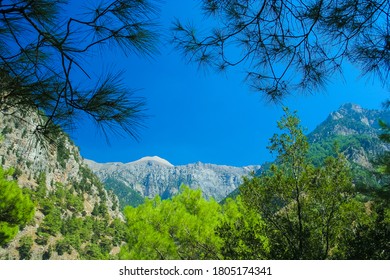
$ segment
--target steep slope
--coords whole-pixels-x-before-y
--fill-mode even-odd
[[[27,111],[21,119],[21,113],[15,112],[11,114],[0,113],[0,164],[5,169],[11,167],[15,168],[14,178],[26,193],[30,195],[36,206],[35,215],[33,219],[25,228],[21,229],[12,242],[0,249],[0,259],[75,259],[84,258],[88,259],[101,258],[107,258],[115,252],[114,234],[108,230],[113,223],[117,223],[121,217],[116,196],[107,192],[102,184],[83,161],[78,150],[64,133],[60,132],[56,135],[56,139],[43,139],[42,135],[35,133],[36,125],[43,121],[36,115],[29,113],[28,121],[20,121],[26,120]]]
[[[110,188],[114,190],[123,204],[127,204],[136,205],[139,200],[143,197],[152,197],[159,195],[163,198],[168,198],[176,193],[182,184],[188,185],[192,188],[200,188],[206,198],[212,197],[218,201],[222,199],[242,183],[242,176],[248,175],[252,171],[258,170],[261,166],[236,167],[211,164],[197,163],[179,166],[174,166],[167,161],[158,157],[146,157],[139,160],[125,164],[121,163],[97,163],[90,160],[84,160],[100,179]]]
[[[358,105],[349,103],[342,106],[336,111],[331,113],[326,120],[316,127],[316,129],[308,135],[308,139],[311,146],[311,156],[315,163],[319,163],[332,149],[332,145],[336,140],[339,145],[341,151],[346,155],[350,162],[365,168],[372,168],[372,161],[377,155],[381,154],[385,151],[389,150],[390,146],[380,141],[378,136],[381,132],[378,120],[390,121],[390,112],[381,110],[370,110],[362,108]]]
[[[390,112],[383,110],[373,110],[365,109],[358,105],[349,103],[342,106],[336,111],[331,113],[326,120],[316,127],[316,129],[307,136],[310,144],[309,157],[316,165],[321,164],[326,157],[333,154],[332,150],[335,142],[339,145],[339,149],[347,158],[351,165],[353,180],[358,189],[363,191],[370,188],[379,188],[378,180],[373,173],[374,168],[373,163],[377,157],[385,152],[390,150],[390,146],[379,139],[381,131],[379,124],[379,119],[390,123]]]

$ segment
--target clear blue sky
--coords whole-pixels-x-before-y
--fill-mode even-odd
[[[84,122],[79,128],[69,134],[79,148],[83,157],[100,162],[130,162],[145,156],[160,156],[175,165],[185,164],[199,161],[203,162],[239,166],[258,164],[273,159],[266,148],[270,137],[277,131],[276,122],[282,114],[281,106],[266,103],[259,94],[251,91],[243,81],[244,74],[235,70],[222,74],[199,71],[197,65],[187,63],[175,49],[164,40],[160,47],[160,54],[155,56],[153,60],[135,56],[125,57],[118,51],[109,54],[103,59],[104,67],[98,59],[91,63],[92,68],[99,67],[125,69],[125,82],[129,87],[139,89],[137,94],[146,98],[149,118],[145,122],[146,128],[141,131],[141,138],[138,143],[134,139],[117,136],[110,137],[110,145],[92,123]],[[327,87],[326,92],[311,96],[294,95],[285,100],[285,105],[298,112],[304,126],[310,131],[326,118],[330,112],[337,110],[343,103],[352,102],[370,109],[381,108],[381,103],[389,97],[388,90],[382,87],[379,82],[358,78],[359,73],[356,69],[348,68],[345,73],[346,81],[334,81]],[[163,33],[169,34],[167,30],[175,17],[186,20],[190,19],[197,23],[202,21],[198,1],[171,0],[161,4],[161,20]]]

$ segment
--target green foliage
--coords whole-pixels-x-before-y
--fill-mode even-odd
[[[58,233],[59,233],[62,226],[62,222],[60,209],[56,208],[52,208],[50,212],[44,217],[43,221],[38,229],[38,232],[42,232],[47,233],[54,236]]]
[[[127,240],[126,235],[127,229],[126,224],[122,221],[120,219],[116,218],[111,222],[109,230],[110,230],[110,236],[112,236],[112,242],[113,246],[117,246],[121,245],[121,242],[123,242]]]
[[[241,194],[246,205],[260,214],[267,224],[267,236],[269,237],[271,246],[270,257],[274,259],[323,259],[332,258],[332,252],[337,246],[342,232],[352,227],[353,220],[343,220],[343,210],[350,202],[353,191],[349,168],[345,159],[341,154],[326,159],[323,166],[317,168],[308,162],[307,155],[309,148],[307,141],[299,124],[299,119],[296,114],[292,114],[285,108],[285,115],[278,124],[279,129],[286,131],[279,135],[274,135],[271,139],[270,151],[278,153],[277,164],[273,164],[270,168],[259,177],[245,178],[244,183],[241,187]]]
[[[78,213],[82,212],[84,208],[83,202],[83,198],[74,194],[67,192],[66,197],[66,208],[73,212]]]
[[[70,238],[64,238],[59,240],[58,240],[55,246],[55,248],[59,256],[63,255],[65,253],[71,254],[72,253],[72,249],[71,242],[69,239]]]
[[[101,73],[95,81],[77,84],[70,78],[81,73],[88,80],[92,78],[84,64],[85,58],[95,54],[96,47],[108,46],[118,48],[126,54],[133,53],[150,55],[156,52],[155,44],[158,37],[151,20],[157,11],[155,7],[156,1],[140,1],[136,0],[124,1],[117,0],[92,2],[87,5],[79,5],[77,15],[71,14],[71,9],[67,10],[67,1],[57,0],[0,2],[2,17],[0,24],[0,57],[0,82],[2,90],[0,92],[0,110],[4,112],[10,111],[35,112],[45,117],[36,126],[36,131],[55,138],[59,127],[66,128],[73,127],[85,113],[103,129],[112,129],[117,132],[118,128],[133,137],[137,137],[137,129],[143,116],[144,101],[140,98],[134,98],[132,90],[123,86],[120,71],[113,73]],[[22,113],[22,119],[27,118]]]
[[[265,232],[266,224],[259,214],[252,210],[245,207],[240,198],[230,199],[222,206],[212,200],[208,201],[202,198],[200,190],[191,190],[186,186],[182,186],[179,193],[170,199],[162,200],[158,196],[152,200],[146,199],[144,203],[135,208],[129,206],[125,208],[127,231],[125,235],[127,243],[121,247],[120,258],[125,259],[265,259],[269,254],[269,243]]]
[[[97,177],[88,167],[81,165],[80,168],[80,175],[81,179],[80,182],[73,182],[73,184],[72,184],[74,188],[77,192],[86,192],[90,194],[92,194],[92,186],[94,186],[98,188],[100,198],[105,197],[104,191],[104,187],[100,180]]]
[[[251,209],[249,209],[243,204],[240,195],[234,200],[229,198],[223,205],[221,221],[219,226],[217,228],[217,234],[221,237],[225,244],[221,247],[221,253],[226,260],[253,260],[266,259],[269,255],[269,246],[268,239],[265,234],[266,232],[266,224],[259,214]]]
[[[38,176],[37,180],[38,186],[36,191],[34,194],[34,199],[38,201],[40,203],[44,203],[46,198],[47,193],[46,178],[46,174],[43,172],[41,172]]]
[[[84,258],[94,260],[104,260],[109,259],[109,257],[108,253],[103,251],[101,247],[97,244],[88,244],[83,251],[82,255],[83,257]]]
[[[386,208],[390,208],[390,152],[386,151],[381,155],[377,159],[376,164],[378,172],[383,176],[381,176],[382,182],[382,187],[377,194],[382,200],[382,203],[384,203]],[[381,140],[386,143],[390,143],[390,126],[386,123],[384,121],[380,121],[380,125],[382,129],[382,133],[380,136]]]
[[[361,70],[361,75],[374,75],[380,78],[384,84],[388,82],[389,67],[388,42],[389,29],[388,12],[390,5],[388,1],[365,0],[325,1],[320,0],[304,1],[248,1],[202,0],[200,5],[205,16],[199,24],[202,28],[200,32],[191,24],[184,24],[177,20],[173,27],[173,41],[176,47],[190,60],[202,66],[212,67],[219,72],[235,67],[245,67],[247,74],[245,81],[249,82],[253,89],[265,94],[270,100],[279,101],[297,89],[317,93],[326,86],[332,76],[343,71],[344,62],[347,60]],[[228,55],[233,49],[237,55]],[[203,24],[204,20],[210,24]]]
[[[38,231],[37,234],[37,238],[35,239],[35,243],[37,243],[39,245],[43,245],[43,246],[47,244],[50,236],[51,235],[47,233],[42,231]]]
[[[118,246],[124,242],[125,230],[125,224],[119,220],[116,219],[111,222],[108,213],[106,193],[96,177],[86,168],[82,168],[81,172],[86,183],[90,184],[91,190],[94,183],[98,185],[98,194],[101,201],[95,205],[93,212],[94,216],[88,216],[82,215],[84,208],[84,203],[83,192],[79,188],[76,192],[74,186],[65,186],[60,183],[55,183],[53,190],[49,191],[46,186],[46,176],[42,172],[38,177],[38,186],[35,195],[40,211],[45,215],[41,224],[37,231],[36,243],[44,246],[48,244],[51,236],[55,236],[59,238],[53,248],[59,255],[77,253],[79,258],[86,259],[109,259],[109,253],[114,245]],[[45,253],[43,257],[50,258],[52,249],[48,249]]]
[[[19,244],[18,250],[19,252],[19,258],[22,260],[30,259],[31,257],[31,249],[33,244],[33,240],[31,236],[24,236],[20,239]]]
[[[108,210],[107,205],[103,202],[99,202],[101,203],[96,203],[91,214],[94,216],[107,216],[108,214]]]
[[[12,133],[12,127],[11,129],[8,125],[6,126],[5,126],[1,133],[2,134],[2,138],[3,140],[5,135],[6,136],[8,134]]]
[[[133,190],[127,186],[122,182],[109,177],[104,182],[107,190],[111,190],[118,196],[119,200],[120,208],[124,209],[125,206],[129,206],[136,207],[143,203],[144,199],[141,194],[140,194],[136,191]]]
[[[376,176],[379,176],[380,180],[381,186],[375,189],[370,189],[371,200],[367,204],[367,210],[371,213],[370,218],[363,223],[359,224],[354,234],[346,237],[346,242],[349,248],[347,252],[347,257],[353,259],[382,259],[390,260],[390,182],[390,152],[386,151],[374,161],[374,165],[377,169]],[[382,129],[381,140],[386,143],[390,143],[390,129],[387,123],[380,121],[379,124]]]
[[[13,174],[12,176],[14,180],[16,180],[21,176],[23,172],[22,171],[19,167],[16,167],[14,170]]]
[[[152,200],[146,200],[145,203],[136,208],[130,207],[125,207],[125,214],[128,228],[127,235],[127,244],[121,248],[120,259],[217,259],[221,258],[219,251],[223,243],[222,239],[216,235],[215,230],[220,218],[220,206],[213,200],[207,201],[201,197],[201,192],[192,190],[183,185],[179,194],[169,200],[161,200],[158,196]]]
[[[382,204],[371,201],[365,205],[365,210],[369,212],[369,215],[358,217],[356,227],[353,232],[347,232],[343,235],[344,247],[341,251],[344,254],[338,258],[341,258],[363,260],[390,260],[390,213],[389,208],[386,209]],[[357,206],[350,209],[350,214],[356,214]]]
[[[11,241],[17,233],[20,227],[22,227],[33,218],[35,207],[29,195],[23,193],[22,189],[17,185],[16,181],[8,180],[8,177],[13,175],[11,170],[4,170],[0,166],[0,247]]]

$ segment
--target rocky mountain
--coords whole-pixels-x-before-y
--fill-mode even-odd
[[[202,163],[200,162],[186,165],[176,166],[161,158],[155,156],[153,157],[145,157],[139,160],[128,163],[99,163],[89,160],[84,160],[95,173],[106,185],[109,189],[113,189],[123,204],[128,204],[135,205],[142,200],[142,197],[153,197],[157,195],[163,198],[168,198],[177,193],[182,184],[188,185],[192,188],[201,188],[203,195],[207,198],[212,197],[218,201],[222,200],[228,194],[239,186],[242,182],[242,177],[249,174],[252,171],[257,171],[261,166],[236,167]]]
[[[333,143],[336,141],[340,147],[340,150],[344,153],[351,163],[353,163],[364,168],[372,169],[372,160],[377,156],[390,149],[389,145],[381,141],[378,136],[381,132],[379,124],[379,119],[390,123],[390,111],[380,110],[373,110],[365,109],[358,105],[349,103],[342,106],[336,111],[331,113],[326,120],[320,124],[308,135],[308,139],[311,146],[310,151],[313,161],[318,164],[332,149]]]
[[[112,193],[106,191],[103,185],[83,161],[78,149],[64,132],[58,131],[54,138],[46,138],[35,130],[37,125],[42,122],[41,116],[28,112],[0,112],[0,165],[5,170],[11,168],[15,170],[12,178],[24,192],[30,196],[35,206],[35,213],[33,218],[27,225],[23,227],[11,242],[0,248],[0,259],[103,259],[108,258],[114,254],[118,244],[112,233],[107,230],[112,223],[117,223],[122,217],[119,210],[117,197]]]
[[[137,205],[142,202],[144,197],[153,197],[158,194],[163,198],[169,198],[177,192],[181,184],[185,184],[193,188],[201,188],[203,193],[206,198],[212,197],[220,201],[237,188],[242,182],[242,176],[248,175],[252,171],[257,172],[261,170],[261,166],[249,166],[243,168],[210,164],[198,163],[179,166],[174,166],[167,161],[158,157],[146,157],[130,163],[97,163],[91,160],[84,160],[98,177],[105,183],[106,187],[118,195],[121,205]],[[308,136],[310,146],[309,157],[317,166],[328,156],[332,154],[334,143],[337,142],[341,150],[348,158],[356,175],[359,179],[366,177],[365,170],[372,169],[372,160],[378,155],[390,149],[389,145],[384,144],[378,137],[380,133],[379,119],[390,122],[390,111],[364,109],[358,105],[349,103],[342,106],[336,111],[331,113],[328,118],[316,127]]]
[[[348,103],[343,105],[336,111],[330,113],[328,117],[315,128],[312,132],[307,135],[309,146],[308,156],[314,165],[320,166],[326,157],[334,155],[334,146],[336,142],[340,151],[344,154],[350,163],[353,180],[356,186],[361,189],[373,187],[379,187],[378,180],[372,172],[374,168],[373,163],[376,157],[390,150],[390,145],[380,140],[378,136],[381,132],[379,121],[380,119],[390,124],[390,111],[365,109],[356,104]],[[239,193],[238,189],[228,195],[228,197],[236,197]],[[268,168],[271,163],[263,163],[263,170]]]

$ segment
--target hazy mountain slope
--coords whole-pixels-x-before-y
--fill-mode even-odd
[[[113,235],[106,230],[115,219],[121,217],[116,196],[107,192],[103,185],[83,161],[77,148],[64,133],[56,133],[56,139],[44,140],[38,134],[34,134],[35,126],[42,120],[31,112],[27,121],[25,116],[20,119],[21,113],[15,113],[8,115],[0,114],[0,162],[3,168],[15,167],[16,171],[14,175],[20,187],[30,194],[36,205],[35,217],[8,245],[0,249],[0,259],[16,259],[22,258],[43,259],[107,258],[109,252],[114,249]],[[20,254],[22,247],[24,256]]]
[[[206,198],[212,197],[218,201],[222,199],[242,183],[242,176],[248,175],[252,170],[256,171],[261,166],[236,167],[211,164],[198,163],[179,166],[174,166],[167,161],[158,157],[146,157],[136,161],[124,164],[122,163],[99,163],[89,160],[84,160],[100,179],[113,189],[119,197],[122,203],[136,204],[132,199],[136,200],[140,197],[152,197],[159,195],[163,198],[168,198],[175,194],[183,183],[193,188],[201,188],[203,193]],[[123,196],[130,196],[129,200],[123,200]],[[126,186],[132,193],[126,193]]]

